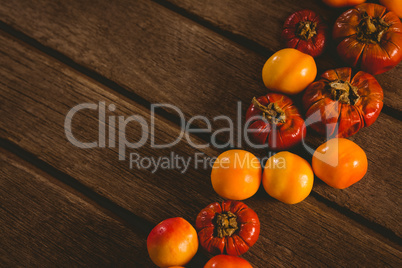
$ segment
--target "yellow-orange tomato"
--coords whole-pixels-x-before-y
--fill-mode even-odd
[[[315,79],[317,72],[317,68],[313,57],[296,49],[291,48],[287,48],[278,51],[267,60],[262,70],[262,75],[263,81],[266,87],[271,90],[274,91],[292,95],[303,91]]]
[[[290,204],[298,203],[305,199],[310,193],[313,187],[314,177],[313,171],[309,163],[304,159],[297,155],[286,151],[282,151],[269,158],[264,169],[262,181],[264,188],[269,195],[285,203]]]
[[[220,154],[214,163],[211,174],[211,179],[212,185],[216,193],[227,199],[238,200],[242,200],[253,196],[257,191],[261,183],[261,165],[258,159],[252,153],[242,150],[229,150]]]
[[[366,155],[362,148],[355,143],[347,139],[341,138],[335,138],[328,141],[317,148],[313,156],[312,164],[315,175],[329,185],[335,188],[342,189],[346,188],[350,186],[363,178],[367,171],[368,163]]]
[[[205,268],[252,268],[251,264],[249,262],[242,258],[236,256],[224,255],[217,255],[209,260],[204,267]]]
[[[150,258],[157,266],[161,267],[182,266],[188,263],[196,253],[198,249],[198,240],[197,233],[191,224],[181,217],[177,217],[164,220],[155,227],[153,229],[148,236],[147,241],[147,247]]]
[[[344,7],[353,6],[361,4],[367,1],[365,0],[323,0],[323,2],[329,6],[337,8]],[[392,1],[394,0],[390,0]]]
[[[380,0],[380,3],[386,7],[389,10],[395,13],[400,18],[402,18],[402,0]]]

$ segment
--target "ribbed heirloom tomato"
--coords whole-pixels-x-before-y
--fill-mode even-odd
[[[347,139],[341,138],[334,138],[319,146],[313,155],[312,164],[315,175],[329,185],[338,189],[343,189],[348,187],[362,179],[367,172],[368,164],[366,155],[362,148],[355,143]]]
[[[334,137],[348,137],[354,134],[362,128],[372,125],[379,115],[383,106],[383,90],[375,78],[370,74],[360,71],[351,80],[351,68],[346,67],[327,71],[323,73],[320,80],[311,84],[306,90],[303,97],[303,105],[306,112],[306,122],[316,131],[322,135]]]
[[[201,246],[208,252],[215,255],[218,254],[226,254],[236,256],[240,255],[248,251],[250,247],[254,245],[259,236],[260,230],[260,222],[258,216],[253,210],[243,203],[239,201],[234,201],[228,200],[221,203],[216,202],[209,205],[198,214],[196,221],[196,227]]]
[[[264,188],[269,195],[285,203],[290,204],[298,203],[305,199],[310,193],[312,189],[314,180],[314,175],[310,164],[304,159],[299,156],[289,152],[284,151],[276,154],[268,159],[264,169],[263,178],[263,184]]]
[[[267,60],[263,68],[262,73],[263,82],[268,89],[290,95],[297,94],[303,90],[315,79],[317,72],[317,68],[313,57],[298,50],[293,48],[287,48],[278,51]]]
[[[150,258],[157,266],[161,267],[182,266],[188,263],[196,253],[198,249],[198,242],[197,233],[191,224],[181,217],[177,217],[164,220],[155,227],[152,230],[148,236],[147,241],[147,247]]]
[[[336,20],[333,31],[333,37],[337,44],[337,51],[341,58],[348,64],[353,67],[357,67],[363,71],[373,74],[373,75],[382,73],[396,66],[402,59],[402,23],[396,14],[387,10],[384,6],[370,3],[359,5],[345,12]]]
[[[234,256],[226,255],[217,255],[209,260],[204,267],[205,268],[252,268],[251,264],[249,262],[242,258]]]
[[[322,54],[326,45],[327,40],[328,36],[328,28],[321,18],[314,12],[310,10],[302,10],[294,13],[287,18],[284,24],[282,34],[282,39],[284,39],[286,46],[290,48],[294,48],[302,52],[310,55],[314,57],[318,56]]]
[[[217,194],[227,199],[242,200],[253,196],[257,191],[261,183],[261,165],[258,159],[253,154],[243,150],[228,150],[219,155],[214,163],[211,174],[211,180],[213,188]]]
[[[303,118],[290,98],[284,95],[275,93],[269,93],[265,96],[258,97],[258,99],[254,98],[251,105],[248,109],[246,115],[246,120],[251,137],[253,141],[259,144],[268,144],[270,149],[281,150],[289,148],[301,142],[301,140],[305,137],[306,129]]]

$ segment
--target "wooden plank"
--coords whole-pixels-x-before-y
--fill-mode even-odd
[[[1,238],[0,249],[0,262],[3,267],[30,267],[113,266],[150,267],[151,261],[147,258],[142,258],[147,254],[143,241],[147,236],[132,229],[106,214],[100,209],[76,195],[75,191],[59,186],[55,179],[33,167],[5,150],[1,149],[0,154],[0,234]]]
[[[336,9],[328,7],[320,1],[310,0],[301,1],[295,0],[285,0],[280,2],[259,0],[242,0],[233,2],[229,0],[218,1],[208,0],[195,1],[189,0],[157,0],[155,1],[170,7],[170,3],[182,9],[187,13],[198,17],[203,21],[231,34],[236,38],[245,38],[266,48],[273,53],[285,47],[281,39],[281,33],[284,21],[291,13],[304,9],[310,9],[319,14],[326,20],[331,30],[336,18],[347,9]],[[402,64],[399,65],[387,73],[376,76],[384,91],[384,101],[386,105],[400,111],[402,110],[402,97],[400,89],[402,86]],[[345,65],[338,57],[336,50],[335,45],[331,44],[323,55],[317,59],[317,65],[319,70],[319,74],[328,69],[337,68]]]
[[[64,119],[70,108],[79,103],[95,103],[102,101],[116,105],[116,115],[125,116],[136,114],[146,117],[150,113],[137,104],[120,96],[73,71],[69,68],[27,47],[22,46],[18,41],[0,37],[2,58],[0,73],[4,78],[1,83],[1,114],[0,136],[15,143],[26,150],[126,209],[155,224],[168,217],[182,216],[193,223],[198,212],[210,202],[221,200],[212,189],[209,178],[210,169],[195,168],[192,164],[183,175],[178,169],[159,170],[154,173],[144,169],[130,169],[127,161],[118,161],[118,148],[81,149],[74,146],[66,140],[64,132]],[[389,241],[374,231],[310,197],[306,201],[294,206],[289,206],[271,199],[265,194],[261,192],[245,202],[256,210],[262,223],[260,239],[244,257],[251,261],[256,267],[277,266],[293,266],[325,264],[339,266],[363,264],[392,265],[398,266],[402,262],[400,248],[395,242]],[[172,151],[182,157],[194,157],[194,153],[203,153],[207,156],[215,156],[219,153],[212,149],[197,150],[182,141],[178,146],[167,149],[154,150],[147,146],[129,152],[139,153],[143,156],[152,156],[156,157],[169,156]],[[82,113],[74,117],[76,136],[87,141],[92,141],[98,139],[98,115],[94,113]],[[158,142],[166,142],[179,135],[179,129],[168,121],[157,116],[155,120]],[[138,137],[138,126],[132,125],[126,129],[131,137]]]
[[[225,115],[236,119],[237,100],[243,101],[242,115],[253,97],[267,93],[259,77],[265,58],[242,47],[160,6],[148,1],[137,1],[131,5],[124,1],[115,1],[111,4],[100,1],[88,2],[72,1],[67,5],[53,1],[43,1],[33,4],[22,0],[3,4],[0,8],[5,22],[35,38],[44,44],[64,53],[75,61],[97,71],[152,103],[170,103],[179,107],[187,118],[201,114],[211,119],[219,115]],[[400,217],[393,217],[394,211],[400,212],[400,199],[399,188],[394,185],[399,183],[399,150],[393,144],[392,140],[398,140],[397,133],[401,133],[399,121],[382,114],[374,125],[352,137],[367,151],[370,162],[370,169],[364,181],[347,190],[340,191],[318,184],[313,190],[345,208],[389,229],[401,237]],[[320,139],[310,136],[307,141],[316,148],[320,143]],[[214,122],[213,130],[228,126],[223,120]],[[253,150],[257,154],[262,156],[265,152]],[[385,165],[376,164],[380,161],[385,161]],[[377,179],[385,177],[385,182]],[[118,18],[110,14],[119,14]],[[203,126],[198,120],[197,125]]]

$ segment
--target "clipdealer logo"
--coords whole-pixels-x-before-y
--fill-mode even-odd
[[[102,100],[98,103],[82,103],[77,105],[70,109],[65,118],[64,124],[65,134],[68,141],[75,146],[82,149],[101,148],[118,148],[118,159],[122,161],[126,160],[127,156],[127,149],[131,150],[128,152],[130,168],[141,169],[147,169],[154,173],[159,169],[178,169],[183,173],[187,170],[192,162],[194,163],[194,168],[201,168],[206,169],[211,167],[216,159],[206,156],[202,157],[203,153],[195,153],[194,156],[181,156],[172,151],[167,155],[157,157],[147,156],[143,156],[139,153],[139,149],[147,144],[153,149],[161,149],[172,148],[184,139],[187,144],[196,149],[203,149],[209,147],[220,149],[230,147],[235,147],[242,148],[243,143],[250,147],[258,149],[269,149],[268,144],[257,144],[252,142],[249,137],[249,134],[259,130],[249,129],[248,126],[253,120],[261,119],[261,115],[250,118],[244,123],[242,119],[242,105],[240,101],[237,104],[236,118],[232,118],[226,115],[219,115],[210,119],[203,115],[197,115],[192,117],[186,121],[184,114],[179,108],[171,104],[151,104],[150,113],[148,120],[143,116],[135,114],[126,117],[122,115],[109,115],[117,111],[116,105],[112,103],[107,105]],[[180,131],[178,136],[172,142],[161,144],[156,143],[155,115],[157,109],[171,110],[177,114],[180,119]],[[72,124],[74,117],[77,113],[84,113],[89,110],[98,111],[98,139],[90,142],[83,142],[77,139],[74,134],[72,128]],[[210,142],[202,144],[195,144],[191,138],[191,134],[205,133],[210,135]],[[130,140],[135,139],[135,142],[128,141],[126,130],[129,124],[135,125],[141,134],[134,137],[130,136]],[[315,113],[305,120],[306,126],[321,121],[321,113]],[[310,147],[302,138],[302,144],[307,151],[312,155],[316,149]],[[195,121],[201,121],[205,127],[203,128],[191,128]],[[218,135],[226,133],[227,141],[218,140]],[[260,160],[260,164],[274,154],[270,153],[269,155]],[[218,123],[227,126],[219,128],[212,127]],[[275,126],[273,123],[271,135],[276,135]],[[328,128],[334,129],[337,125],[329,125]],[[331,162],[330,165],[337,165],[337,162]],[[325,155],[320,156],[325,162]]]

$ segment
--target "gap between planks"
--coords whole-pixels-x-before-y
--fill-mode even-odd
[[[0,28],[1,34],[15,38],[25,44],[36,49],[41,52],[53,58],[78,72],[103,85],[113,93],[122,96],[127,100],[131,100],[140,105],[148,110],[152,107],[150,102],[134,92],[128,90],[122,86],[97,72],[94,71],[76,62],[64,54],[42,44],[36,40],[17,30],[0,20]],[[177,125],[181,124],[180,118],[175,114],[163,109],[158,109],[154,112],[160,116]],[[205,141],[210,141],[210,135],[199,133],[193,133],[191,134]],[[190,124],[191,128],[197,129],[198,125]]]
[[[139,217],[92,190],[69,175],[57,169],[49,164],[38,158],[33,154],[23,149],[14,143],[3,138],[0,138],[0,147],[15,155],[30,164],[41,170],[62,183],[65,189],[87,202],[93,201],[101,208],[109,212],[109,216],[113,215],[115,219],[120,221],[137,232],[139,229],[144,236],[152,230],[153,226],[151,223],[140,217]],[[78,196],[77,192],[82,194]],[[71,191],[73,189],[78,192]]]
[[[10,35],[15,37],[48,55],[54,58],[106,86],[122,95],[135,101],[145,107],[149,109],[151,103],[139,95],[122,87],[117,83],[98,73],[76,62],[72,59],[62,53],[42,44],[33,38],[14,28],[0,20],[0,29]],[[163,7],[174,12],[183,17],[188,19],[209,30],[214,32],[239,45],[246,49],[254,52],[261,56],[268,58],[275,52],[244,36],[222,29],[203,19],[195,14],[191,13],[186,10],[167,1],[161,0],[149,0]],[[382,112],[395,118],[395,119],[402,120],[402,112],[385,104],[383,105]],[[164,110],[157,110],[160,115],[165,117],[170,121],[178,125],[180,120],[176,115]],[[201,133],[198,133],[193,135],[195,135],[205,140],[207,137]],[[196,125],[192,124],[192,127],[198,128]]]
[[[3,210],[1,219],[2,227],[2,242],[0,248],[0,259],[3,265],[37,266],[42,265],[49,266],[75,266],[90,265],[97,266],[102,264],[135,266],[139,264],[150,267],[151,263],[150,259],[139,258],[147,253],[142,242],[148,234],[143,232],[142,227],[134,224],[131,218],[123,220],[102,206],[100,206],[87,196],[88,191],[77,192],[75,187],[69,187],[60,180],[60,171],[50,173],[56,173],[58,179],[49,174],[49,168],[42,168],[47,165],[42,163],[13,145],[6,144],[3,140],[0,140],[0,163],[7,163],[0,171],[2,178],[1,182],[3,193],[0,197],[5,202],[1,204],[0,210]]]
[[[12,142],[2,138],[0,138],[0,148],[5,151],[5,154],[12,154],[14,158],[18,158],[44,173],[43,177],[47,178],[49,182],[60,187],[71,194],[87,203],[92,205],[108,216],[117,221],[127,228],[140,236],[143,241],[145,241],[150,231],[154,228],[154,224],[126,209],[120,206],[109,199],[94,191],[71,176],[63,172],[35,156],[35,155],[25,150]],[[200,249],[188,265],[192,267],[202,267],[208,260],[208,258]],[[150,259],[146,256],[142,256],[146,258],[142,262],[150,264]],[[144,247],[140,250],[145,252],[146,243],[138,243]],[[33,172],[40,174],[38,171],[33,170]]]

